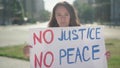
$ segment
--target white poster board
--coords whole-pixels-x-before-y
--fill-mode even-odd
[[[30,29],[30,43],[28,44],[32,45],[32,47],[30,53],[30,67],[33,68],[107,68],[107,63],[105,53],[106,52],[105,48],[105,44],[103,36],[102,29],[101,27],[55,27],[53,28],[38,28]]]

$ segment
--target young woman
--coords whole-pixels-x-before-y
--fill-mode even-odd
[[[80,26],[80,23],[77,15],[73,7],[73,6],[68,3],[64,1],[62,2],[57,3],[53,9],[52,15],[50,21],[48,25],[48,27],[67,27],[76,26]],[[29,57],[29,48],[30,50],[31,46],[25,46],[24,51],[25,56],[28,57]],[[106,52],[107,59],[108,58],[109,58],[110,53],[108,52]]]
[[[62,2],[60,2],[55,5],[53,9],[52,15],[50,21],[48,25],[48,27],[63,27],[76,26],[80,26],[80,23],[77,15],[73,7],[73,6],[68,3],[64,1]],[[24,53],[26,57],[29,57],[29,49],[33,46],[28,45],[24,47]]]
[[[80,23],[77,15],[73,7],[73,6],[68,3],[64,1],[65,2],[61,2],[57,3],[53,9],[52,16],[49,23],[49,27],[63,27],[76,26],[80,26]]]

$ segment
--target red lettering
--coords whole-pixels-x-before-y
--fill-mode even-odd
[[[54,61],[54,56],[52,52],[48,51],[49,52],[46,52],[44,56],[43,52],[40,52],[40,57],[38,58],[35,53],[34,58],[34,67],[37,68],[37,65],[40,66],[38,68],[42,68],[42,66],[43,64],[45,68],[50,68],[52,65]],[[51,60],[48,61],[51,63],[47,63],[48,59],[46,58],[51,57]]]
[[[34,45],[36,45],[36,41],[39,41],[37,42],[42,43],[42,37],[41,36],[42,32],[40,30],[39,37],[34,33],[33,32],[33,37]]]
[[[53,41],[54,35],[52,30],[46,30],[43,34],[43,36],[45,43],[49,44]],[[47,32],[50,32],[51,38],[49,42],[46,38],[46,36]]]
[[[47,52],[44,57],[44,64],[47,68],[50,67],[52,66],[50,65],[52,65],[54,60],[54,56],[52,52]],[[47,64],[46,61],[46,59],[49,54],[52,58],[51,62],[49,63],[51,64]]]
[[[52,43],[54,38],[54,34],[52,30],[49,29],[42,32],[41,30],[37,36],[34,32],[33,35],[33,40],[35,46],[37,42],[41,44],[43,40],[46,44],[48,44]],[[50,39],[46,38],[47,36],[47,34],[48,32],[51,38]]]
[[[34,67],[37,68],[37,62],[40,67],[41,68],[42,66],[42,61],[43,53],[41,51],[40,55],[40,59],[39,61],[37,57],[35,53],[34,60]]]

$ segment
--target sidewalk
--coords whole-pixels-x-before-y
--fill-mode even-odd
[[[0,68],[30,68],[30,64],[29,61],[27,61],[15,59],[5,57],[1,57],[0,55]]]

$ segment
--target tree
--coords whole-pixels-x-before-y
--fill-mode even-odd
[[[78,11],[78,17],[79,17],[81,22],[84,23],[92,23],[93,22],[94,14],[94,10],[92,6],[90,4],[86,3],[81,3],[80,0],[75,0],[73,4],[74,6]]]
[[[93,21],[93,16],[94,18],[93,13],[93,8],[87,4],[84,4],[82,5],[83,9],[81,16],[86,23],[92,23]]]
[[[11,20],[12,22],[12,24],[20,24],[23,22],[19,22],[23,20],[23,16],[22,15],[20,3],[19,4],[18,0],[3,0],[4,10],[3,8],[4,19],[5,21],[4,22],[7,26],[7,24],[11,24]]]
[[[43,10],[40,14],[40,22],[44,22],[49,20],[50,16],[50,12],[46,10]]]
[[[110,22],[110,9],[111,3],[110,5],[110,0],[95,0],[96,3],[95,14],[96,21],[105,22]]]
[[[20,25],[24,23],[24,19],[22,18],[24,18],[22,10],[21,4],[19,0],[10,0],[12,1],[10,5],[13,7],[10,8],[12,12],[12,17],[13,21],[12,19],[12,24],[19,24]]]

